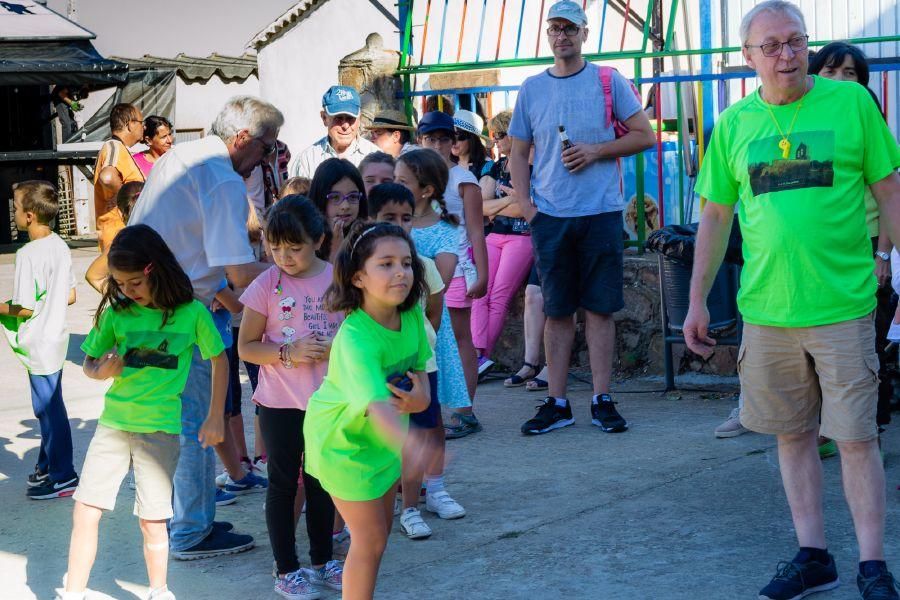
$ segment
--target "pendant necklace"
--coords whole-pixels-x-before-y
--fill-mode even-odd
[[[789,159],[792,145],[788,138],[791,135],[801,108],[803,105],[803,98],[801,98],[795,111],[793,118],[789,127],[787,133],[783,131],[771,107],[771,105],[763,100],[774,123],[782,139],[778,142],[778,146],[782,154],[782,158],[786,160]]]

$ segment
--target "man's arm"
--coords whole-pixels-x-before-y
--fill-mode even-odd
[[[4,303],[0,303],[0,315],[7,315],[24,319],[30,318],[33,314],[33,310],[22,307],[11,302]]]
[[[516,197],[523,216],[529,222],[533,219],[538,210],[531,204],[530,189],[530,179],[529,158],[531,145],[531,141],[526,141],[513,137],[508,162],[512,185],[513,189],[517,191]]]
[[[115,167],[110,165],[102,168],[99,174],[98,179],[102,186],[114,193],[117,193],[122,186],[124,182],[121,174]]]
[[[706,303],[706,299],[724,257],[733,222],[734,208],[730,205],[707,202],[702,214],[699,230],[697,234],[690,291],[690,304],[683,328],[686,344],[690,350],[706,358],[711,354],[716,342],[708,336],[709,315]]]
[[[563,164],[574,173],[583,169],[594,162],[618,158],[633,155],[652,147],[656,142],[656,138],[647,115],[640,110],[624,122],[630,131],[622,137],[611,141],[598,144],[582,144],[576,143],[562,154]]]
[[[881,180],[872,184],[870,188],[878,203],[880,216],[881,231],[886,231],[890,240],[900,240],[900,175],[894,172]]]

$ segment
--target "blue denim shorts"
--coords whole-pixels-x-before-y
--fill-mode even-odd
[[[544,312],[549,317],[564,317],[572,315],[579,307],[600,314],[611,314],[623,308],[623,223],[621,210],[582,217],[555,217],[539,212],[531,221],[533,247],[544,300]]]
[[[422,412],[410,414],[410,425],[422,429],[433,429],[438,426],[440,411],[440,405],[438,397],[438,386],[437,371],[428,373],[428,378],[430,386],[431,400],[430,405]]]

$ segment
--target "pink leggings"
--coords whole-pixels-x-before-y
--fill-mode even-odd
[[[509,304],[529,273],[533,262],[533,251],[530,235],[491,234],[486,237],[489,272],[488,290],[485,296],[473,302],[471,318],[472,335],[474,346],[483,352],[483,356],[490,356],[501,333]]]

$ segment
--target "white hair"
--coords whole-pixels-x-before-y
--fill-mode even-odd
[[[784,0],[765,0],[757,5],[745,14],[741,22],[739,31],[742,45],[746,45],[748,41],[750,33],[750,29],[755,18],[763,13],[776,13],[790,16],[795,18],[802,26],[805,33],[806,27],[804,16],[799,7],[791,2]]]
[[[271,133],[276,133],[284,123],[284,118],[281,112],[273,105],[253,96],[235,96],[228,100],[213,122],[210,128],[210,134],[218,136],[228,144],[240,131],[246,129],[252,137],[261,137]]]

